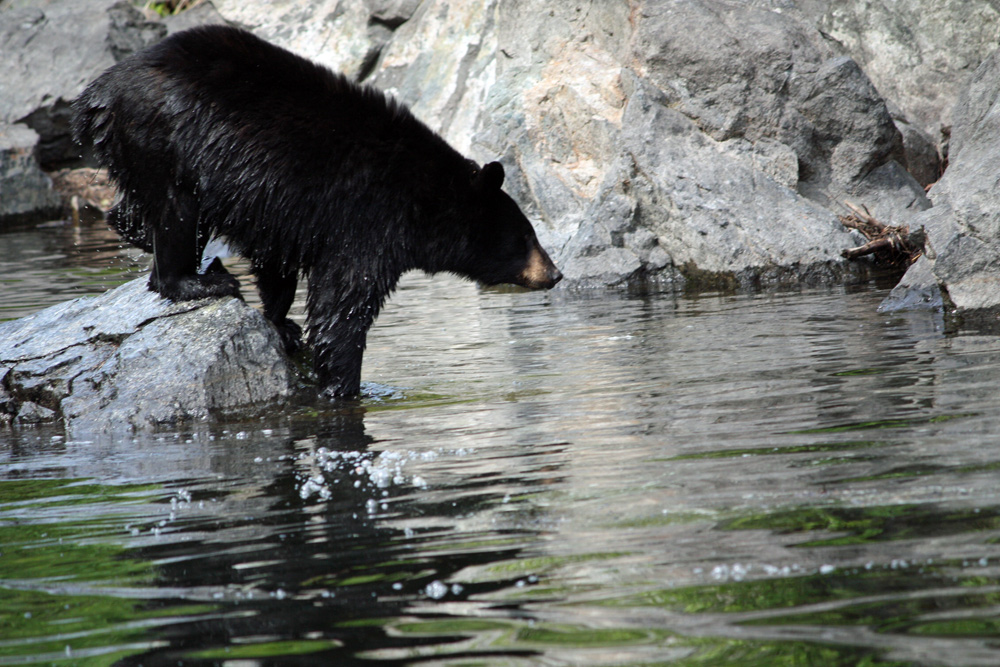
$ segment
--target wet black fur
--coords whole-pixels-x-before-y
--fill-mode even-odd
[[[89,86],[75,103],[75,132],[81,143],[90,143],[119,188],[119,200],[109,215],[110,224],[129,242],[155,254],[149,288],[175,301],[239,293],[235,279],[223,270],[196,274],[203,249],[210,237],[224,235],[234,249],[250,260],[267,318],[277,325],[290,348],[297,345],[299,330],[287,317],[300,272],[308,277],[307,315],[318,377],[330,396],[357,395],[366,333],[401,274],[410,269],[451,272],[485,283],[518,282],[532,247],[538,247],[534,231],[513,200],[500,190],[504,172],[497,162],[478,169],[400,105],[373,88],[360,85],[235,27],[205,26],[178,33],[110,68]]]

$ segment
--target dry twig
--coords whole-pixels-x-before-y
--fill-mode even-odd
[[[876,220],[864,206],[859,207],[845,200],[844,205],[852,212],[848,215],[838,217],[845,227],[858,230],[868,239],[867,243],[857,247],[843,250],[841,254],[848,260],[871,254],[877,263],[889,265],[906,267],[913,263],[923,252],[923,228],[911,234],[908,226],[888,226]]]

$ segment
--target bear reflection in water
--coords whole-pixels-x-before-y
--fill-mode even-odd
[[[172,301],[239,294],[238,283],[217,261],[203,275],[197,272],[206,242],[223,235],[233,249],[250,261],[267,318],[276,325],[290,352],[300,345],[301,329],[287,317],[300,273],[308,279],[307,322],[318,378],[329,397],[356,396],[367,332],[401,275],[411,269],[453,273],[487,284],[510,283],[534,289],[552,288],[562,277],[516,203],[501,189],[505,171],[497,161],[481,166],[462,156],[400,104],[371,87],[363,86],[238,28],[205,25],[176,34],[106,70],[75,101],[74,131],[81,144],[89,144],[120,190],[108,220],[125,240],[154,255],[149,287]]]

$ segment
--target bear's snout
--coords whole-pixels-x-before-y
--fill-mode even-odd
[[[530,251],[526,265],[519,277],[518,284],[531,289],[548,289],[553,287],[561,280],[563,276],[544,250],[535,242]]]

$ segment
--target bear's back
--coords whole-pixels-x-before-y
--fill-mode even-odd
[[[377,89],[357,84],[340,74],[263,40],[245,30],[227,26],[212,25],[198,27],[175,34],[140,54],[141,66],[152,70],[161,82],[169,105],[171,95],[183,98],[174,102],[182,107],[195,102],[223,118],[242,118],[255,123],[279,118],[286,127],[297,122],[306,123],[319,134],[325,129],[359,134],[391,132],[393,127],[419,124],[406,108],[389,99]]]
[[[162,184],[172,184],[174,200],[181,196],[203,225],[200,234],[224,234],[243,256],[307,270],[353,244],[345,239],[391,238],[404,228],[403,220],[432,218],[469,196],[472,171],[466,159],[408,111],[374,88],[360,84],[240,29],[222,26],[204,26],[180,32],[108,69],[75,102],[77,136],[94,142],[96,154],[123,192],[112,223],[127,239],[143,248],[150,247],[149,220],[165,208]]]

